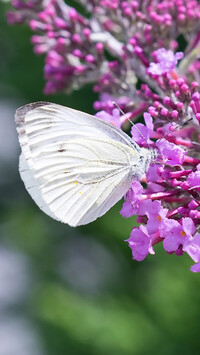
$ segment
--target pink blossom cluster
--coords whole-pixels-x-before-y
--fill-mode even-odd
[[[185,251],[192,258],[195,263],[190,269],[195,272],[200,271],[200,234],[197,232],[200,225],[200,159],[193,156],[192,151],[198,152],[195,146],[196,142],[192,140],[199,129],[188,125],[181,129],[172,131],[164,138],[166,129],[173,127],[171,123],[157,129],[153,126],[153,120],[150,114],[146,112],[144,115],[145,125],[139,123],[132,127],[131,133],[134,140],[141,146],[149,146],[157,151],[157,161],[152,162],[144,180],[145,187],[140,183],[136,181],[132,182],[131,190],[127,194],[121,213],[125,217],[130,217],[137,214],[137,222],[143,224],[138,228],[133,228],[131,235],[128,241],[132,251],[133,258],[139,261],[143,260],[149,253],[154,254],[153,246],[162,241],[165,249],[168,253],[174,253],[181,256]],[[136,126],[142,134],[141,136],[136,128]]]
[[[132,1],[108,0],[78,0],[85,16],[62,0],[30,1],[13,0],[12,5],[16,10],[8,14],[8,22],[13,23],[28,22],[32,30],[37,33],[32,36],[35,53],[46,54],[44,71],[46,81],[45,92],[49,94],[61,90],[73,90],[89,82],[94,83],[94,90],[99,93],[99,99],[93,104],[97,112],[97,116],[121,128],[126,128],[130,120],[134,120],[143,115],[145,124],[137,123],[131,127],[132,138],[141,147],[156,150],[157,154],[142,182],[134,181],[126,196],[121,213],[126,218],[137,214],[137,222],[142,224],[134,228],[128,241],[134,259],[141,261],[149,254],[154,254],[154,245],[161,242],[166,252],[181,255],[186,252],[195,263],[190,269],[194,272],[200,272],[200,142],[200,77],[199,73],[200,65],[199,57],[200,47],[200,3],[195,0]],[[179,37],[184,39],[185,47],[183,51],[179,50]],[[122,117],[113,104],[114,100],[125,113]]]
[[[188,1],[182,0],[167,1],[147,0],[131,0],[127,1],[117,0],[77,0],[77,4],[81,7],[85,16],[62,0],[12,0],[11,4],[17,11],[7,13],[8,20],[10,24],[27,22],[34,33],[32,40],[36,54],[46,54],[44,72],[46,83],[44,91],[48,94],[62,90],[68,91],[78,88],[86,83],[93,83],[95,91],[104,95],[95,105],[96,111],[105,110],[109,112],[113,99],[117,102],[122,101],[121,108],[128,113],[133,107],[140,108],[140,100],[132,98],[137,96],[135,85],[138,79],[147,83],[156,89],[156,84],[146,75],[146,69],[153,60],[152,53],[162,47],[173,50],[178,47],[177,37],[184,34],[193,49],[197,44],[200,14],[200,6],[197,0]]]

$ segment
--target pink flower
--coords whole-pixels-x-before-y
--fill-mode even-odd
[[[116,108],[112,110],[112,114],[110,114],[105,111],[101,111],[97,112],[95,116],[102,119],[111,124],[112,124],[117,127],[120,128],[122,123],[120,117],[120,111]]]
[[[161,237],[164,238],[163,243],[164,248],[168,252],[175,252],[179,249],[184,250],[182,251],[187,251],[188,245],[190,244],[190,240],[195,231],[195,226],[191,218],[183,218],[182,221],[182,225],[178,222],[174,220],[169,219],[165,219],[165,220],[162,225],[161,230]]]
[[[141,225],[139,228],[135,228],[132,230],[130,238],[127,240],[132,251],[133,259],[140,261],[144,260],[146,256],[150,253],[150,254],[154,254],[155,253],[152,247],[152,242],[147,230],[144,226]]]
[[[160,177],[158,173],[158,170],[160,167],[161,166],[152,162],[146,174],[147,181],[150,182],[162,182],[162,178]]]
[[[133,181],[131,187],[131,189],[127,192],[126,199],[120,212],[122,216],[127,218],[137,214],[140,203],[142,199],[142,195],[143,189],[142,185],[137,181]]]
[[[153,201],[150,199],[148,199],[141,202],[138,212],[139,215],[145,215],[149,218],[147,222],[146,227],[148,231],[151,235],[154,234],[159,231],[168,211],[166,208],[163,208],[160,201]]]
[[[149,67],[148,69],[148,73],[155,75],[161,75],[168,72],[172,70],[176,67],[178,60],[182,59],[183,57],[183,52],[178,52],[174,54],[171,50],[166,50],[165,48],[161,48],[159,49],[153,53],[154,58],[156,59],[157,63],[151,62]]]
[[[192,172],[188,175],[187,182],[190,188],[197,188],[199,191],[200,187],[200,164],[198,164],[197,167],[197,171],[193,172]]]
[[[193,272],[200,272],[200,262],[198,263],[197,263],[191,266],[190,270]]]
[[[160,139],[162,140],[157,141],[156,145],[158,148],[160,153],[161,153],[165,163],[171,166],[182,165],[184,160],[184,156],[186,155],[186,151],[185,151],[180,147],[174,144],[169,142],[165,139]]]
[[[142,115],[144,116],[145,124],[145,125],[140,123],[134,124],[131,129],[131,131],[132,139],[137,143],[141,145],[148,144],[151,142],[150,139],[153,135],[153,131],[154,127],[153,124],[153,120],[150,114],[146,112]]]
[[[200,235],[199,233],[194,236],[195,237],[190,238],[190,240],[187,245],[184,246],[183,249],[193,260],[195,263],[200,262]]]

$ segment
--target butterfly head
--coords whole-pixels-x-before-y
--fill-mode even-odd
[[[154,161],[158,154],[156,149],[153,149],[141,148],[140,151],[139,163],[137,167],[137,168],[134,169],[134,178],[137,180],[141,180],[143,176],[148,170],[151,163],[152,162]]]

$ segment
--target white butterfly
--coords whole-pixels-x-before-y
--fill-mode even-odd
[[[20,158],[19,167],[20,174],[27,190],[40,209],[53,218],[73,226],[83,225],[92,222],[104,214],[125,195],[130,187],[132,180],[140,180],[146,171],[155,154],[152,150],[141,148],[126,134],[119,129],[91,115],[56,104],[45,102],[38,102],[23,106],[17,110],[16,115],[17,130],[22,151]]]

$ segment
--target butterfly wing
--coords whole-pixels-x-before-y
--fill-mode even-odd
[[[28,191],[34,200],[43,211],[55,219],[73,226],[87,224],[106,213],[116,202],[120,200],[127,191],[131,183],[132,175],[131,161],[134,160],[138,165],[139,149],[124,132],[97,118],[79,111],[54,104],[41,102],[27,105],[17,110],[16,117],[17,128],[22,151],[19,170],[23,181]]]

